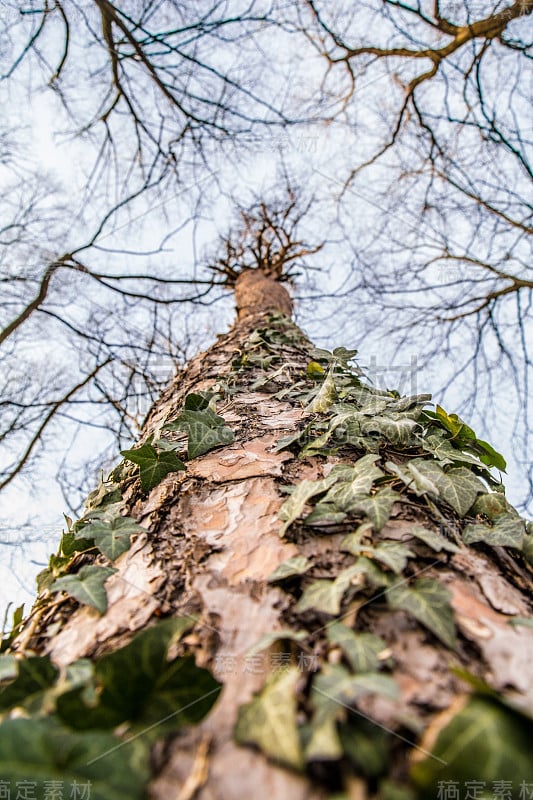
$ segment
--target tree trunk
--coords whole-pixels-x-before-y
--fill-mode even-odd
[[[383,528],[368,511],[335,511],[335,518],[302,525],[304,504],[294,519],[285,512],[285,535],[280,537],[280,510],[288,497],[282,488],[327,477],[337,464],[350,464],[366,455],[364,449],[349,442],[299,458],[302,441],[277,450],[279,439],[293,435],[339,400],[338,386],[327,400],[328,376],[336,375],[296,327],[279,315],[290,316],[292,305],[285,287],[258,270],[244,272],[236,282],[237,322],[211,348],[191,361],[148,414],[141,442],[157,441],[165,424],[177,419],[187,396],[211,390],[218,392],[217,412],[234,433],[234,440],[188,460],[185,470],[171,472],[146,494],[134,472],[122,484],[127,511],[146,530],[112,563],[117,572],[108,579],[106,613],[57,595],[55,605],[40,604],[11,647],[15,654],[31,649],[64,667],[81,658],[95,659],[124,645],[135,634],[162,618],[193,615],[198,621],[182,641],[182,652],[193,653],[198,666],[206,668],[224,685],[215,706],[202,721],[154,743],[149,797],[210,800],[317,800],[341,791],[348,797],[393,796],[391,786],[411,788],[410,770],[416,761],[424,761],[451,717],[465,707],[469,693],[489,691],[474,681],[486,681],[504,704],[508,699],[531,708],[533,699],[527,668],[533,661],[532,640],[527,626],[508,625],[510,617],[527,618],[531,613],[528,566],[516,550],[488,543],[468,546],[461,541],[462,515],[420,488],[414,493],[395,476],[391,462],[400,467],[423,452],[374,430],[376,464],[384,471],[376,486],[392,485],[399,495]],[[338,708],[329,718],[312,687],[318,669],[338,676],[369,673],[395,680],[399,694],[365,687],[332,697]],[[248,718],[269,677],[288,713],[277,735],[264,742]],[[386,592],[415,586],[419,579],[431,579],[450,593],[453,621],[446,616],[447,594],[435,597],[425,615],[412,610],[413,598],[395,596],[395,602],[386,602]],[[316,579],[329,591],[332,580],[354,563],[354,556],[376,574],[353,571],[339,591],[339,610],[301,601]],[[364,751],[353,753],[348,741],[356,729],[377,749],[380,745],[363,720],[375,722],[375,732],[391,737],[385,768],[366,769]],[[381,637],[386,647],[377,647],[375,666],[357,670],[341,619],[347,628]],[[250,655],[262,638],[281,630],[303,631],[302,638],[283,648],[279,642]],[[298,383],[323,388],[322,396],[305,407],[294,395],[274,396]],[[269,581],[279,565],[296,556],[306,556],[312,570]],[[340,544],[358,526],[354,519],[369,522],[347,551]],[[418,526],[442,539],[433,547],[411,533]],[[264,329],[281,333],[268,355],[268,336],[256,333]],[[470,524],[482,525],[488,519],[483,511],[470,515]],[[332,719],[345,751],[336,753],[337,741],[328,726]],[[295,746],[290,727],[297,724],[301,740]],[[95,556],[80,556],[76,567],[89,562]],[[407,544],[411,555],[393,547]],[[387,542],[389,561],[379,545]],[[291,694],[298,709],[289,709]]]

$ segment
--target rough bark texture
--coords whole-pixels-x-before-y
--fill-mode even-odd
[[[200,800],[318,800],[326,797],[339,779],[326,771],[310,777],[272,764],[261,752],[235,744],[232,732],[240,705],[249,702],[265,681],[268,659],[258,671],[246,667],[245,656],[263,635],[294,623],[294,603],[290,595],[266,581],[274,568],[296,554],[313,554],[316,559],[315,577],[321,577],[351,559],[338,551],[341,534],[296,535],[292,541],[280,538],[278,512],[284,498],[279,486],[324,476],[340,458],[300,460],[287,451],[273,452],[276,441],[296,430],[304,415],[300,405],[273,399],[269,391],[250,389],[255,377],[252,371],[243,376],[230,400],[216,409],[236,433],[235,442],[190,461],[186,472],[170,474],[144,498],[135,482],[126,493],[131,513],[148,530],[113,564],[119,571],[108,580],[108,611],[101,617],[92,608],[64,606],[44,614],[32,639],[33,649],[50,654],[56,663],[65,665],[80,657],[91,657],[114,648],[160,615],[196,614],[201,620],[183,644],[196,655],[198,665],[209,667],[225,687],[215,707],[203,723],[154,747],[155,777],[149,789],[153,800],[196,798]],[[527,668],[533,661],[532,637],[527,629],[508,626],[508,615],[528,616],[531,610],[527,595],[528,580],[523,567],[497,548],[462,549],[456,554],[435,553],[409,535],[413,522],[422,518],[415,508],[396,507],[381,536],[408,542],[417,552],[417,569],[424,568],[424,577],[437,576],[450,589],[461,637],[454,661],[502,690],[533,699]],[[373,605],[354,602],[344,611],[348,618],[385,639],[394,659],[394,675],[401,688],[400,700],[394,703],[379,696],[367,697],[359,708],[377,723],[399,731],[402,714],[422,729],[466,690],[464,684],[449,670],[450,652],[403,610],[379,615]],[[252,330],[265,324],[269,311],[291,312],[292,304],[284,287],[259,273],[245,272],[236,283],[238,320],[233,329],[190,363],[148,415],[143,440],[176,415],[186,394],[208,389],[228,375]],[[323,658],[323,616],[308,614],[309,629],[316,631],[316,653]],[[288,347],[285,356],[294,370],[306,371],[307,353]],[[405,777],[406,766],[399,757],[396,773]],[[352,784],[353,797],[362,789]]]
[[[260,313],[267,313],[271,311],[280,312],[291,318],[293,309],[291,299],[286,289],[276,281],[259,270],[247,270],[239,275],[235,284],[235,299],[239,322]]]

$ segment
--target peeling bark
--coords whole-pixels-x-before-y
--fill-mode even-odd
[[[225,687],[214,709],[202,723],[154,747],[155,774],[150,789],[152,800],[196,798],[200,800],[287,800],[319,800],[329,796],[327,768],[324,782],[275,766],[261,753],[233,742],[233,729],[239,707],[261,689],[270,668],[266,656],[259,670],[247,667],[246,656],[263,635],[295,623],[293,599],[266,579],[279,564],[298,554],[315,556],[314,577],[328,576],[351,559],[338,551],[341,534],[297,534],[292,541],[280,538],[278,512],[284,498],[280,486],[322,477],[339,458],[300,460],[287,451],[274,452],[275,442],[298,429],[303,409],[251,388],[252,378],[244,376],[228,403],[218,409],[236,433],[236,441],[189,462],[185,473],[171,473],[144,498],[137,481],[126,494],[131,513],[148,530],[113,564],[119,571],[108,581],[108,610],[104,616],[85,606],[43,618],[32,640],[34,650],[50,654],[59,666],[112,649],[160,615],[196,614],[200,621],[182,645],[195,653],[198,665],[209,667]],[[526,669],[533,661],[533,637],[528,629],[509,627],[509,615],[529,616],[528,578],[521,566],[498,555],[498,548],[462,548],[457,554],[435,553],[408,533],[414,522],[426,522],[424,515],[410,508],[409,514],[397,504],[380,536],[407,542],[417,552],[416,568],[427,577],[437,576],[450,589],[461,635],[455,656],[405,612],[377,613],[375,605],[353,602],[346,610],[347,618],[385,639],[394,660],[393,674],[402,690],[398,702],[375,696],[362,699],[359,710],[388,729],[405,731],[398,719],[408,718],[421,729],[466,692],[464,683],[450,671],[450,660],[533,707],[533,696]],[[237,280],[238,323],[206,352],[194,359],[148,414],[143,440],[175,416],[188,392],[206,390],[230,374],[232,362],[241,353],[251,332],[265,321],[273,309],[290,315],[292,304],[284,287],[258,272],[244,272]],[[327,620],[313,613],[300,615],[298,627],[307,620],[320,658],[324,657],[321,633]],[[307,358],[304,352],[291,351],[290,358],[305,373]],[[395,771],[405,777],[407,765],[399,763]]]

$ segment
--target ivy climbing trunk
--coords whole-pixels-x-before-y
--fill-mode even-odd
[[[530,583],[531,532],[505,500],[488,468],[500,457],[455,416],[428,410],[428,397],[400,398],[396,393],[373,390],[351,363],[353,352],[316,350],[290,319],[293,306],[284,285],[260,269],[242,271],[235,284],[237,319],[232,329],[186,367],[149,413],[140,442],[89,499],[85,516],[63,536],[61,552],[41,579],[41,594],[32,614],[9,645],[16,658],[37,655],[64,669],[83,658],[97,664],[92,693],[78,698],[78,717],[68,708],[74,682],[56,709],[62,725],[79,730],[105,700],[111,653],[126,653],[131,638],[174,617],[181,626],[164,659],[202,669],[204,692],[180,705],[167,673],[148,688],[141,682],[134,688],[144,709],[148,702],[142,693],[167,693],[175,704],[135,728],[130,710],[115,718],[115,736],[147,735],[151,744],[149,797],[185,800],[317,800],[339,794],[347,798],[435,797],[437,782],[478,780],[487,799],[495,781],[514,781],[510,796],[519,797],[520,781],[533,788],[527,745],[533,700],[528,670],[533,660]],[[183,725],[182,707],[201,704],[214,693],[201,718]],[[122,798],[121,790],[109,786],[93,797]],[[83,580],[100,575],[95,598]],[[124,661],[124,685],[138,666]],[[466,732],[464,748],[451,746]]]

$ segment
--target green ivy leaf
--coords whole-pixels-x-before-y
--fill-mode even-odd
[[[350,360],[351,362],[357,354],[357,349],[348,349],[344,347],[337,347],[331,352],[334,358],[344,369],[348,368]]]
[[[365,533],[356,532],[348,535],[341,542],[340,549],[349,552],[354,555],[359,555],[364,554],[371,558],[375,559],[387,566],[394,572],[398,574],[402,573],[407,563],[408,558],[415,556],[415,553],[405,545],[399,542],[387,540],[381,542],[376,546],[361,541]]]
[[[422,541],[438,553],[442,550],[454,553],[460,551],[460,547],[450,541],[440,533],[420,526],[414,526],[409,531],[411,535]]]
[[[94,548],[94,541],[89,538],[84,538],[76,533],[63,533],[61,539],[60,548],[63,555],[70,558],[73,555],[78,552],[82,552]]]
[[[533,725],[530,720],[489,697],[474,695],[440,732],[432,751],[432,756],[412,767],[411,776],[425,798],[435,797],[439,782],[449,780],[461,782],[472,780],[485,782],[498,781],[509,781],[516,785],[516,779],[527,782],[533,780],[533,762],[531,758],[531,743],[533,736]]]
[[[320,673],[314,677],[311,692],[311,702],[315,708],[337,717],[342,713],[342,709],[355,703],[361,698],[369,694],[379,694],[395,700],[398,696],[398,687],[395,681],[390,676],[375,672],[351,674],[341,665],[325,664]]]
[[[486,486],[466,467],[453,468],[446,472],[436,462],[418,458],[408,463],[407,469],[413,474],[417,486],[420,491],[426,491],[444,500],[456,511],[459,516],[464,517],[472,506],[478,494],[486,492]]]
[[[388,732],[378,727],[373,723],[363,719],[351,717],[339,726],[339,735],[344,754],[348,757],[363,774],[374,777],[386,772],[389,763],[390,737]],[[383,795],[379,794],[380,800],[384,800]]]
[[[330,474],[324,479],[317,481],[304,480],[295,486],[289,498],[284,502],[279,511],[279,519],[284,523],[279,531],[282,538],[291,524],[301,515],[306,504],[311,498],[319,494],[325,493],[336,480],[335,476]]]
[[[374,416],[379,415],[387,409],[388,405],[388,398],[379,396],[368,395],[361,404],[357,415]]]
[[[296,610],[300,613],[311,609],[327,614],[334,615],[339,615],[342,598],[349,584],[343,579],[338,577],[334,580],[326,579],[319,579],[307,586],[296,606]]]
[[[409,787],[387,779],[381,779],[379,786],[379,794],[380,800],[417,800],[416,793]],[[478,795],[478,800],[483,800],[482,796]]]
[[[513,547],[518,549],[522,548],[523,543],[526,532],[524,520],[517,516],[512,516],[507,513],[493,519],[492,524],[479,523],[466,525],[463,534],[463,541],[467,544],[472,544],[476,542],[482,541],[489,545]]]
[[[319,527],[326,526],[337,525],[341,523],[346,519],[347,515],[345,512],[337,511],[334,505],[320,502],[313,508],[313,511],[304,518],[304,524],[310,526],[315,526]]]
[[[305,747],[305,755],[306,761],[312,761],[316,760],[323,761],[327,760],[338,761],[343,756],[343,747],[338,732],[336,715],[330,712],[329,709],[318,709],[315,713],[309,727],[310,733],[308,740]]]
[[[469,440],[475,440],[476,438],[474,431],[470,428],[459,418],[457,414],[449,414],[441,407],[437,404],[435,414],[442,426],[451,433],[453,437],[459,441],[467,442]]]
[[[115,516],[108,520],[102,519],[95,519],[82,528],[83,537],[89,536],[95,543],[100,551],[111,560],[115,560],[119,555],[129,549],[131,542],[131,535],[135,533],[146,533],[146,529],[139,525],[133,518],[129,517]]]
[[[60,696],[57,702],[57,712],[61,718],[75,729],[100,728],[112,728],[128,720],[131,730],[143,731],[153,725],[153,736],[160,736],[165,732],[176,730],[184,725],[197,722],[207,714],[220,692],[220,685],[207,670],[197,667],[193,657],[178,657],[171,661],[167,660],[169,647],[193,626],[194,619],[189,617],[166,620],[140,633],[125,647],[101,657],[95,664],[94,673],[97,702],[86,703],[84,687],[79,687]]]
[[[468,463],[480,468],[484,468],[479,459],[456,448],[443,431],[438,431],[420,440],[422,448],[433,455],[439,461],[444,464],[461,463]]]
[[[370,633],[356,633],[350,628],[340,622],[334,622],[328,626],[327,633],[329,641],[342,649],[354,672],[376,672],[379,667],[379,654],[386,650],[387,646],[383,639]]]
[[[494,520],[507,513],[515,513],[513,507],[509,504],[504,495],[498,492],[491,492],[480,494],[472,507],[471,512],[474,516],[481,514],[486,516],[490,520]]]
[[[113,568],[94,565],[87,565],[82,567],[77,574],[69,575],[56,579],[50,587],[50,591],[65,591],[81,603],[89,605],[95,608],[102,614],[107,610],[107,595],[104,585],[107,579],[118,570]]]
[[[270,648],[274,642],[286,640],[297,642],[305,640],[310,634],[306,631],[296,631],[290,628],[283,628],[276,631],[264,634],[261,638],[247,653],[248,657],[255,655],[265,649]]]
[[[236,741],[240,744],[255,744],[270,758],[284,765],[298,769],[303,768],[303,756],[297,728],[297,714],[296,687],[302,675],[295,666],[287,670],[274,672],[269,678],[263,690],[249,703],[240,707],[234,733]]]
[[[187,395],[184,402],[184,410],[202,411],[211,407],[212,400],[215,396],[213,392],[203,391],[204,392],[192,393]]]
[[[13,603],[9,602],[5,611],[3,622],[2,635],[0,643],[0,652],[2,652],[8,648],[15,637],[18,633],[24,617],[24,604],[22,604],[14,610],[12,620],[12,626],[10,631],[6,631],[6,627],[9,610],[12,604]]]
[[[151,445],[146,443],[134,449],[121,451],[121,454],[128,460],[140,466],[140,475],[142,488],[144,492],[148,492],[160,483],[167,474],[180,470],[184,470],[185,466],[182,461],[178,458],[174,452],[165,450],[159,452]]]
[[[44,693],[53,685],[58,675],[58,670],[51,662],[48,656],[36,656],[33,657],[15,660],[16,672],[13,680],[8,684],[0,687],[0,710],[4,710],[18,706],[23,706],[26,710],[31,711],[39,707]],[[1,658],[9,658],[7,655]]]
[[[480,449],[479,456],[480,460],[489,467],[493,466],[502,471],[505,472],[507,466],[505,458],[491,446],[488,442],[478,439],[476,439],[476,449]]]
[[[318,392],[312,401],[307,406],[304,410],[307,413],[323,413],[329,410],[329,408],[337,401],[337,393],[333,377],[332,370],[330,368]]]
[[[533,534],[527,534],[523,540],[522,547],[522,551],[523,555],[528,562],[533,565]]]
[[[378,415],[361,421],[361,430],[363,434],[376,433],[385,437],[391,444],[402,445],[408,445],[412,438],[413,433],[418,423],[402,414],[395,415],[391,414]]]
[[[369,454],[359,459],[354,465],[338,465],[333,468],[330,474],[338,478],[336,484],[331,487],[323,499],[323,503],[332,503],[339,511],[348,512],[353,501],[358,499],[359,495],[368,495],[373,486],[373,482],[384,475],[380,468],[374,463],[379,459],[379,455]]]
[[[419,579],[411,586],[400,584],[390,586],[386,591],[386,595],[389,606],[394,609],[401,609],[409,612],[421,623],[439,638],[444,644],[453,649],[456,645],[456,636],[453,612],[450,603],[450,593],[443,585],[431,579]]]
[[[391,400],[388,401],[388,408],[397,412],[402,412],[415,407],[420,407],[420,411],[423,406],[430,402],[433,395],[425,393],[419,395],[407,396]]]
[[[184,410],[176,420],[163,426],[167,430],[179,430],[188,434],[188,458],[192,459],[206,453],[216,447],[229,444],[235,440],[232,431],[226,426],[223,418],[215,413],[210,407],[200,411],[188,409]]]
[[[307,366],[307,376],[312,379],[323,379],[325,370],[318,362],[314,361],[310,361]]]
[[[119,486],[112,481],[102,480],[97,488],[89,494],[85,503],[85,507],[87,511],[93,510],[107,505],[111,503],[116,503],[121,501],[121,490]]]
[[[398,501],[399,495],[388,487],[384,487],[375,494],[367,497],[361,496],[352,500],[349,511],[354,514],[361,513],[366,515],[372,523],[377,531],[381,530],[389,519],[394,503]]]
[[[312,566],[311,562],[304,556],[296,556],[286,560],[275,569],[268,578],[268,583],[273,583],[284,580],[287,578],[303,574]]]
[[[79,734],[66,729],[53,720],[55,719],[24,719],[6,720],[0,726],[0,774],[3,780],[14,786],[19,782],[31,780],[33,796],[44,797],[51,781],[61,780],[66,786],[76,783],[80,786],[90,783],[90,800],[141,800],[145,795],[144,787],[149,778],[149,752],[145,742],[139,739],[133,742],[123,743],[113,735],[104,732]]]

